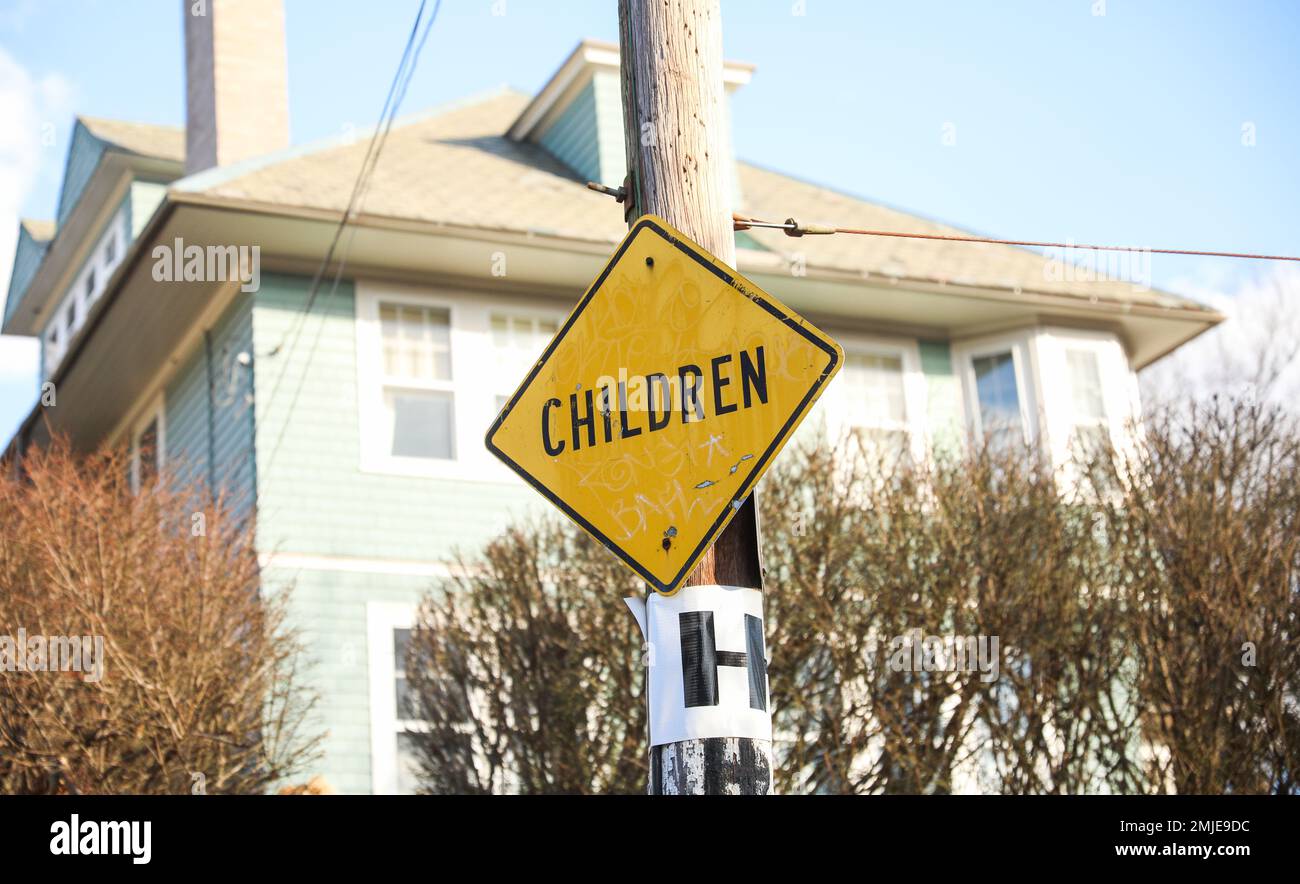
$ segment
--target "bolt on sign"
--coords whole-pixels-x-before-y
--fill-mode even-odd
[[[844,355],[836,342],[655,215],[646,215],[636,223],[492,425],[486,436],[486,447],[663,595],[674,594],[739,508],[841,365]]]

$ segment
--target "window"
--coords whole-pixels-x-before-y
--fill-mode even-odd
[[[162,398],[159,396],[138,425],[132,437],[131,454],[131,486],[136,493],[147,487],[157,478],[165,462],[165,424]]]
[[[1069,348],[1067,352],[1067,361],[1071,382],[1073,401],[1076,418],[1105,421],[1106,417],[1097,354],[1088,350]]]
[[[495,381],[496,393],[494,402],[498,413],[502,410],[517,387],[558,331],[559,320],[552,317],[513,315],[502,312],[491,312],[490,317],[491,336],[497,368]]]
[[[414,751],[414,741],[409,731],[419,728],[422,723],[417,719],[408,682],[405,665],[412,630],[408,628],[394,628],[392,632],[394,655],[394,692],[397,723],[396,746],[396,784],[398,794],[414,794],[418,788],[417,769]]]
[[[75,281],[51,319],[45,334],[44,368],[46,377],[51,376],[67,352],[68,344],[85,322],[90,308],[103,292],[103,283],[107,281],[119,256],[119,236],[125,241],[127,217],[124,209],[111,220],[105,233],[92,249],[84,269],[84,275]]]
[[[514,482],[519,480],[487,451],[482,441],[486,431],[559,328],[564,314],[546,301],[533,297],[492,296],[361,279],[356,284],[356,332],[360,469],[370,472],[461,481]]]
[[[1071,445],[1075,447],[1075,453],[1085,457],[1104,450],[1109,431],[1098,356],[1094,350],[1067,347],[1066,354],[1067,371],[1071,392],[1073,428],[1071,436]]]
[[[61,348],[61,336],[57,318],[48,328],[44,340],[44,376],[48,379],[54,372],[62,355]]]
[[[978,409],[979,427],[996,449],[1016,445],[1024,442],[1024,424],[1014,355],[1010,350],[973,357],[972,364]]]
[[[403,731],[397,734],[396,741],[396,769],[397,773],[396,794],[403,795],[409,795],[416,794],[418,789],[418,773],[419,769],[414,737],[411,733]]]
[[[411,720],[415,717],[404,663],[409,645],[412,630],[408,628],[395,628],[392,632],[395,665],[394,684],[395,707],[397,711],[397,717],[402,720]]]
[[[367,622],[371,723],[371,765],[372,791],[377,794],[414,794],[417,784],[413,732],[418,732],[426,725],[415,717],[406,677],[405,662],[414,620],[414,607],[400,603],[370,602],[367,606]]]
[[[845,421],[870,459],[893,463],[908,459],[911,439],[905,393],[903,361],[901,355],[870,354],[847,352],[840,380]]]
[[[388,456],[400,458],[451,459],[455,457],[454,398],[451,382],[450,310],[443,308],[393,303],[380,303],[379,310],[382,346],[383,403]]]
[[[926,454],[925,420],[927,403],[926,381],[921,371],[919,345],[913,340],[860,335],[849,332],[834,335],[844,348],[845,356],[841,370],[795,435],[796,444],[804,446],[840,446],[846,442],[859,450],[866,460],[865,467],[887,467],[923,459]]]
[[[1042,325],[954,346],[954,354],[962,371],[966,410],[976,434],[985,434],[995,446],[1017,445],[1028,439],[1059,467],[1067,467],[1075,457],[1091,457],[1100,446],[1127,444],[1122,422],[1138,412],[1137,383],[1121,341],[1114,332]]]
[[[136,442],[138,463],[137,470],[137,489],[146,485],[158,475],[160,454],[158,447],[159,434],[158,422],[156,418],[148,423],[138,436]]]

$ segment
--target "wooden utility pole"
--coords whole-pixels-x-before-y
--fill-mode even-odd
[[[619,0],[622,97],[628,172],[625,203],[629,225],[645,213],[658,214],[729,266],[735,267],[732,155],[724,89],[720,0]],[[769,741],[730,737],[681,741],[651,748],[649,791],[653,794],[766,794],[771,787],[771,746]],[[752,494],[687,580],[686,586],[717,584],[762,589],[762,573],[756,507]]]

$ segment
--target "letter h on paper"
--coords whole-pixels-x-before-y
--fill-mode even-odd
[[[749,706],[754,709],[767,711],[767,663],[764,650],[761,618],[745,614],[746,652],[717,651],[713,611],[692,611],[678,613],[685,703],[686,708],[719,705],[718,666],[744,667],[748,670]]]

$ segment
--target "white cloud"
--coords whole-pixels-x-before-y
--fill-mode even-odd
[[[47,154],[55,149],[57,123],[67,116],[73,90],[69,81],[58,73],[36,78],[7,52],[0,47],[0,119],[5,122],[0,128],[0,291],[7,291],[19,215]]]
[[[16,243],[19,216],[43,164],[55,149],[56,124],[68,116],[73,90],[68,80],[59,74],[35,77],[7,52],[0,47],[0,215],[0,302],[7,292]],[[24,412],[31,403],[21,391],[35,388],[37,373],[37,350],[34,340],[0,336],[0,426],[9,423],[16,412]],[[21,27],[21,17],[3,23],[9,27]]]
[[[0,335],[0,385],[11,384],[20,384],[25,381],[30,382],[31,386],[35,386],[37,360],[39,356],[39,340],[34,338]]]

